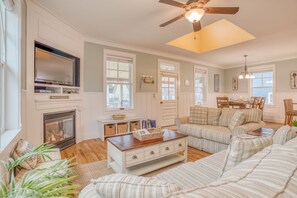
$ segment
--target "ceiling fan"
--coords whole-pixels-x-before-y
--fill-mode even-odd
[[[239,11],[239,7],[205,7],[205,5],[211,0],[188,0],[185,4],[172,0],[159,0],[159,2],[184,9],[186,12],[160,25],[160,27],[164,27],[184,17],[193,24],[193,28],[195,33],[201,29],[201,25],[200,20],[203,16],[205,14],[235,14]]]

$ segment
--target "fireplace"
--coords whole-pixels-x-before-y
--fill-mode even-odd
[[[44,142],[46,143],[50,143],[55,145],[62,150],[70,146],[75,144],[76,141],[75,136],[75,130],[76,126],[75,121],[75,116],[76,112],[74,109],[73,111],[61,112],[58,113],[44,114]]]

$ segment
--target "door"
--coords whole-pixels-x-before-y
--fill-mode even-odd
[[[174,125],[174,121],[178,114],[178,93],[177,95],[178,90],[177,88],[178,82],[178,78],[177,73],[173,73],[161,72],[160,75],[160,89],[159,89],[161,93],[160,94],[161,97],[159,114],[160,116],[159,121],[161,126],[167,126]]]

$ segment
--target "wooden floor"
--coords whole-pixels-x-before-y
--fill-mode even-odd
[[[105,140],[104,142],[99,139],[93,139],[91,140],[86,140],[81,142],[62,151],[61,152],[62,158],[72,158],[74,157],[76,162],[79,164],[83,164],[107,159],[107,144]],[[210,155],[209,153],[195,149],[196,148],[189,147],[188,150],[188,161],[195,161],[202,158],[207,156]]]
[[[107,159],[107,143],[105,140],[104,142],[99,139],[94,139],[90,140],[86,140],[81,142],[62,151],[61,152],[62,158],[72,158],[74,157],[76,162],[79,164],[83,164]],[[202,158],[207,156],[211,154],[208,153],[188,146],[188,161],[195,161]],[[276,130],[280,127],[282,126],[282,124],[276,123],[272,123],[266,122],[266,126],[272,128]]]

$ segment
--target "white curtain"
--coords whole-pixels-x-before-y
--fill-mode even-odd
[[[12,11],[14,6],[14,1],[12,0],[0,0],[2,1],[4,5],[7,10]]]

